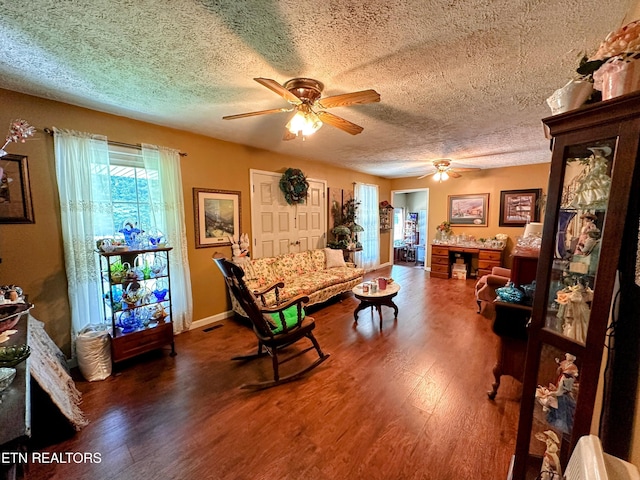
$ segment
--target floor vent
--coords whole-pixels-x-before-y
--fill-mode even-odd
[[[217,324],[203,329],[203,331],[208,333],[209,332],[216,329],[220,328],[224,326],[224,324]]]

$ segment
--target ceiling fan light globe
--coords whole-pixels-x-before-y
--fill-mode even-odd
[[[441,182],[446,180],[450,177],[449,176],[446,171],[437,171],[433,176],[433,180],[439,182]]]
[[[315,113],[309,112],[298,111],[287,124],[286,127],[292,134],[307,136],[313,134],[322,127],[323,123]]]

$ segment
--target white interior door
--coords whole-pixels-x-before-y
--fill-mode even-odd
[[[278,173],[255,170],[251,170],[251,195],[252,243],[253,249],[252,254],[253,258],[270,257],[291,252],[295,252],[324,247],[326,243],[326,181],[308,179],[310,185],[307,200],[304,204],[288,205],[279,187],[279,182],[282,175]]]

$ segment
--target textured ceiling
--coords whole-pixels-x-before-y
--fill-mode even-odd
[[[549,152],[540,119],[551,114],[544,100],[572,77],[581,52],[593,52],[608,32],[618,28],[636,0],[369,0],[360,2],[341,0],[92,0],[33,0],[29,2],[0,1],[0,87],[248,145],[322,161],[389,178],[418,176],[431,171],[431,160],[445,156],[454,159],[455,165],[488,168],[550,161]],[[332,108],[331,112],[365,128],[355,137],[328,125],[309,138],[281,141],[288,112],[227,121],[222,116],[288,106],[283,99],[251,79],[264,76],[283,83],[292,77],[312,77],[325,83],[323,97],[372,88],[381,94],[381,103]]]

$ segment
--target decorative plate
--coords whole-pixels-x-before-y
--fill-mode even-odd
[[[13,367],[17,365],[29,357],[30,353],[31,353],[30,348],[26,343],[21,345],[0,347],[0,367]]]

